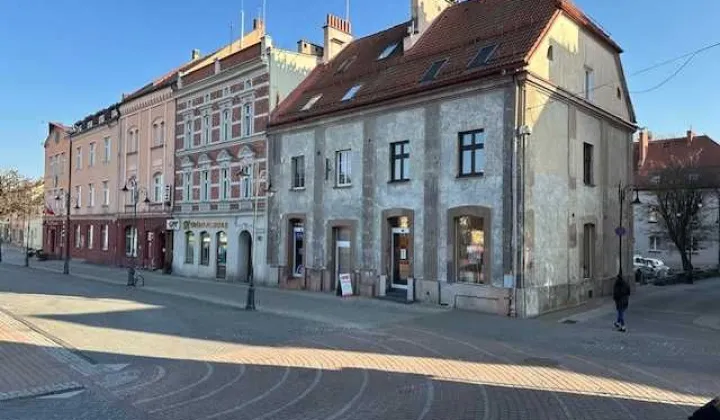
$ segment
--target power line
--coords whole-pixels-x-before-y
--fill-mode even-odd
[[[720,42],[716,42],[702,47],[698,49],[647,67],[632,73],[627,76],[629,77],[633,77],[656,69],[675,62],[684,58],[687,60],[671,75],[661,83],[647,90],[632,92],[634,94],[638,94],[647,93],[658,89],[668,83],[680,73],[684,68],[688,66],[693,59],[699,54],[706,51],[720,46]],[[588,91],[591,92],[615,84],[616,81],[612,81],[607,83],[596,86]],[[547,105],[545,103],[525,108],[529,110]],[[586,92],[584,91],[571,93],[577,97]]]

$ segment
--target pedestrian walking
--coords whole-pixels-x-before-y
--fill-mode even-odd
[[[629,284],[624,280],[622,276],[618,276],[613,287],[613,298],[615,302],[617,311],[617,319],[614,323],[614,327],[619,331],[623,332],[627,331],[624,318],[624,315],[629,305],[629,297],[631,292]]]

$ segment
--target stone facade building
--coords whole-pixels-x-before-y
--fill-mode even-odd
[[[215,278],[225,281],[248,281],[251,271],[256,282],[267,283],[265,244],[267,231],[266,198],[272,190],[267,178],[266,151],[266,127],[270,112],[282,98],[286,97],[315,66],[319,59],[317,50],[293,52],[275,48],[261,21],[255,20],[252,30],[234,50],[181,74],[176,94],[175,155],[175,194],[173,221],[175,231],[173,271],[178,274],[196,277]]]
[[[308,77],[274,113],[269,131],[269,169],[276,194],[270,200],[269,264],[281,285],[337,293],[341,277],[350,278],[355,294],[390,295],[494,313],[533,316],[609,292],[622,255],[626,274],[630,266],[631,240],[619,251],[615,227],[632,223],[627,207],[619,221],[618,185],[632,184],[631,150],[635,119],[620,61],[621,48],[570,2],[550,0],[505,0],[454,2],[411,0],[411,21],[353,41],[349,22],[328,16],[325,39],[336,39],[339,46]]]

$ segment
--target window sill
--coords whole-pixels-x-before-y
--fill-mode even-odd
[[[397,180],[390,180],[389,179],[388,184],[403,184],[408,183],[412,180],[408,179],[401,179]]]
[[[457,175],[456,179],[467,179],[480,178],[484,177],[485,173],[483,172],[478,172],[480,173],[465,174],[461,174]]]
[[[332,187],[335,189],[347,189],[352,188],[353,185],[352,184],[342,185],[337,185],[337,184]]]
[[[584,183],[584,186],[590,188],[595,188],[596,186],[596,184],[592,183]]]
[[[662,250],[649,250],[646,252],[654,254],[658,254],[662,253]]]
[[[164,143],[162,144],[158,144],[151,146],[151,150],[159,149],[164,147]]]
[[[290,191],[301,192],[306,190],[306,187],[292,187],[291,186]]]

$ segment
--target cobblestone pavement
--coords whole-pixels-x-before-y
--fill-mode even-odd
[[[380,419],[554,419],[682,419],[720,391],[720,338],[717,330],[694,323],[696,317],[718,315],[714,302],[720,300],[720,282],[709,281],[649,295],[631,304],[631,332],[625,335],[610,330],[611,314],[600,311],[572,326],[552,320],[516,320],[459,311],[424,311],[413,306],[410,315],[398,316],[399,308],[369,301],[340,313],[342,322],[332,325],[333,303],[296,293],[289,296],[317,309],[324,322],[266,311],[248,312],[201,301],[23,268],[0,264],[0,307],[81,352],[93,363],[85,379],[88,392],[63,400],[26,400],[11,402],[12,412],[27,415],[16,419],[90,418],[91,409],[112,405],[129,419],[139,415],[152,419],[315,419],[319,420]],[[354,310],[375,312],[356,323],[352,322]],[[53,406],[61,407],[74,416],[58,417]],[[205,288],[224,287],[206,282]],[[0,338],[0,348],[9,344]]]

